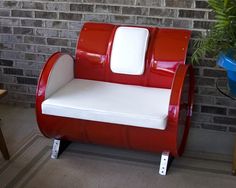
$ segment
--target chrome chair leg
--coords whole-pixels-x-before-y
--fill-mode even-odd
[[[57,159],[62,152],[67,148],[70,143],[69,141],[60,140],[56,139],[54,139],[52,150],[51,157],[53,159]]]

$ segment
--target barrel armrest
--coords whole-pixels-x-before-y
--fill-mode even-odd
[[[46,99],[56,91],[74,78],[74,60],[72,56],[59,52],[57,52],[50,56],[50,57],[45,64],[43,69],[42,70],[38,83],[37,90],[37,96],[39,96],[44,95],[45,99]]]
[[[195,82],[194,77],[194,73],[193,69],[191,65],[180,64],[177,69],[172,83],[171,93],[169,106],[168,119],[168,125],[167,130],[179,133],[174,135],[176,136],[174,139],[178,149],[175,154],[177,155],[175,156],[179,156],[183,153],[186,143],[188,134],[190,126],[190,121],[192,114],[193,103],[194,87]]]
[[[74,61],[73,57],[67,54],[59,52],[57,52],[52,55],[49,58],[46,62],[41,72],[38,82],[36,93],[36,112],[38,116],[39,117],[42,111],[41,106],[42,102],[49,97],[59,89],[69,82],[74,78]]]

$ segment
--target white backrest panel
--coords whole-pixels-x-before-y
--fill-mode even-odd
[[[122,26],[117,28],[114,38],[111,55],[110,67],[112,71],[112,72],[117,73],[123,74],[138,75],[142,75],[144,71],[145,67],[145,57],[147,49],[148,43],[149,32],[148,29],[144,28],[130,27],[122,27]]]
[[[74,78],[74,62],[73,58],[69,55],[67,54],[63,54],[57,61],[54,65],[51,71],[49,76],[47,85],[46,90],[45,97],[47,100],[47,98]]]

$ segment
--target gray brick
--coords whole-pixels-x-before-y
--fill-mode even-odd
[[[43,21],[41,20],[31,20],[27,19],[25,20],[21,20],[21,25],[24,26],[42,27],[43,25]]]
[[[0,10],[0,16],[10,16],[10,10]]]
[[[163,9],[157,8],[151,8],[150,11],[150,16],[155,16],[170,17],[177,17],[177,10],[172,9],[168,9],[164,8]]]
[[[34,2],[30,1],[32,2],[22,2],[22,8],[25,9],[30,9],[43,10],[44,8],[44,4],[39,2]]]
[[[196,80],[197,84],[198,84],[202,86],[214,86],[215,88],[215,80],[211,78],[207,78],[201,77],[202,78],[197,78]]]
[[[192,21],[190,20],[179,20],[175,19],[174,21],[173,19],[173,25],[174,27],[185,28],[192,28]]]
[[[19,43],[23,42],[23,37],[22,36],[14,35],[5,34],[1,34],[0,41],[0,42],[5,43]]]
[[[110,17],[110,21],[113,23],[129,24],[134,24],[135,22],[135,17],[133,16],[121,16],[111,15]]]
[[[197,122],[191,122],[190,126],[191,130],[192,128],[197,129],[199,129],[201,127],[201,123]]]
[[[226,108],[211,106],[203,106],[202,104],[201,108],[201,112],[205,113],[216,114],[222,115],[226,115]]]
[[[25,53],[25,60],[35,60],[35,58],[36,54],[29,53]]]
[[[85,3],[105,3],[105,0],[81,0],[81,3],[83,1]]]
[[[70,22],[69,21],[68,26],[70,30],[75,30],[80,31],[82,28],[83,24],[80,22]]]
[[[208,19],[213,20],[215,19],[215,14],[212,10],[212,12],[208,12]]]
[[[37,36],[52,37],[59,37],[59,31],[58,30],[44,29],[36,29],[36,34]]]
[[[9,51],[2,51],[0,54],[1,54],[1,58],[4,59],[10,59],[8,60],[17,59],[24,59],[24,53],[23,52]]]
[[[94,5],[90,4],[71,4],[70,7],[71,12],[72,11],[87,12],[93,12],[94,10]]]
[[[205,8],[206,9],[207,8],[208,10],[209,6],[207,2],[208,1],[196,1],[196,6],[194,7],[199,8]]]
[[[4,74],[18,75],[23,75],[23,70],[22,69],[10,68],[4,68],[3,70]]]
[[[211,88],[207,87],[202,87],[198,86],[199,94],[203,95],[218,96],[219,94],[215,87]]]
[[[23,85],[15,84],[6,84],[5,87],[6,85],[6,89],[11,91],[12,92],[27,92],[27,86]]]
[[[229,127],[229,132],[234,132],[235,134],[236,130],[236,127]]]
[[[36,93],[36,88],[38,87],[34,86],[30,85],[32,86],[28,86],[27,89],[27,93],[30,94],[35,95]]]
[[[7,84],[5,83],[16,83],[16,79],[15,75],[8,75],[0,74],[0,77],[1,83]]]
[[[24,43],[37,44],[46,44],[46,39],[42,37],[29,36],[25,36],[24,39]]]
[[[48,45],[64,46],[67,46],[68,42],[68,40],[64,39],[58,39],[52,38],[48,38],[47,41]]]
[[[135,4],[135,0],[128,0],[130,1],[124,0],[83,0],[84,3],[98,3],[113,4],[128,5],[133,5]]]
[[[70,10],[70,6],[69,3],[56,3],[52,2],[54,3],[47,3],[46,6],[46,10],[53,11],[62,11],[66,12]]]
[[[27,28],[15,27],[14,30],[14,34],[18,34],[29,35],[33,35],[33,29],[31,28]]]
[[[194,99],[194,103],[197,104],[214,104],[215,103],[215,99],[214,101],[215,97],[213,96],[205,96],[197,94],[195,94]]]
[[[193,107],[193,112],[200,112],[200,105],[198,105],[194,104]]]
[[[147,8],[135,7],[123,7],[122,10],[122,14],[138,15],[148,15],[148,10]]]
[[[163,23],[159,23],[163,26],[166,27],[173,27],[173,20],[174,19],[164,18],[162,22]]]
[[[64,21],[65,22],[59,21],[45,21],[45,24],[47,28],[53,28],[64,29],[68,29],[68,23]]]
[[[12,10],[12,16],[15,17],[25,17],[32,18],[33,16],[33,12],[31,11],[15,10]]]
[[[228,115],[231,116],[236,116],[236,109],[229,109],[228,111]]]
[[[82,18],[82,14],[68,13],[59,13],[59,19],[64,20],[77,21],[81,21]]]
[[[35,18],[39,18],[50,19],[56,19],[57,17],[57,13],[55,12],[48,12],[44,11],[46,12],[40,11],[36,11],[35,14]]]
[[[12,33],[12,31],[11,27],[0,27],[0,33],[4,33],[8,34]]]
[[[40,74],[40,70],[24,70],[24,75],[26,76],[38,78]]]
[[[218,125],[212,124],[208,124],[204,123],[200,126],[204,129],[206,129],[220,131],[224,131],[224,133],[227,129],[227,127],[225,126]]]
[[[77,43],[77,39],[75,40],[70,40],[70,47],[75,48],[76,48]]]
[[[28,69],[36,69],[40,68],[39,64],[41,63],[37,62],[38,63],[31,61],[27,61],[24,59],[25,60],[20,61],[22,60],[17,60],[14,62],[14,66],[15,68]]]
[[[216,101],[216,105],[218,105],[230,107],[236,107],[236,103],[232,101],[233,100],[228,98],[222,97],[216,97],[215,101],[216,99],[215,103]]]
[[[96,5],[95,10],[95,12],[102,13],[121,13],[121,7],[117,6],[102,5]]]
[[[44,55],[40,54],[26,53],[25,54],[25,59],[28,60],[33,60],[38,62],[41,61],[39,62],[43,62],[48,58]]]
[[[211,114],[205,114],[201,113],[193,112],[192,119],[193,122],[200,122],[207,123],[205,122],[212,123],[213,122],[213,120],[212,122],[213,118]]]
[[[204,18],[205,14],[205,12],[204,11],[200,11],[188,10],[179,10],[179,17],[192,18]]]
[[[218,78],[221,77],[219,78],[226,77],[226,71],[222,70],[210,69],[204,69],[203,71],[203,75],[209,77],[216,77]]]
[[[236,125],[236,118],[224,117],[218,116],[220,117],[217,116],[213,118],[214,122],[215,123],[229,125]]]
[[[63,30],[61,31],[60,32],[59,36],[60,34],[60,38],[76,39],[77,39],[78,35],[78,32],[74,31]]]
[[[12,50],[13,48],[13,44],[7,43],[0,43],[0,50]]]
[[[136,0],[136,5],[143,6],[154,6],[158,7],[162,6],[162,1],[160,0]]]
[[[22,77],[17,77],[17,82],[20,84],[35,85],[37,85],[37,79],[36,78]]]
[[[20,20],[13,18],[15,19],[9,18],[0,18],[0,24],[1,28],[3,26],[20,26]]]
[[[146,25],[161,25],[163,20],[160,18],[146,17],[137,17],[137,24]]]
[[[3,3],[3,7],[8,8],[20,8],[21,4],[19,1],[4,1]]]
[[[84,21],[88,21],[103,22],[108,22],[109,20],[109,16],[108,15],[96,14],[88,14],[84,15]]]
[[[15,44],[15,50],[19,51],[30,52],[34,52],[35,50],[35,46],[30,45],[26,44]]]
[[[13,61],[12,60],[0,59],[0,66],[13,66]]]
[[[168,7],[178,7],[185,8],[189,8],[193,7],[194,1],[194,0],[183,1],[175,0],[165,0],[165,5]]]
[[[194,28],[203,29],[210,29],[212,27],[213,23],[214,22],[202,21],[195,21],[193,22],[194,24],[193,28],[194,26]]]
[[[59,47],[44,46],[37,46],[37,52],[41,53],[50,54],[51,56],[51,54],[60,50]]]

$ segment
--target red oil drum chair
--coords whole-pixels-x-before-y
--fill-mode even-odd
[[[87,143],[98,144],[151,152],[162,152],[159,174],[166,175],[168,163],[170,156],[177,157],[183,153],[189,130],[193,103],[194,75],[191,65],[185,64],[186,54],[191,33],[187,30],[150,27],[125,26],[101,23],[85,23],[78,39],[75,58],[67,54],[59,52],[55,53],[47,60],[40,76],[37,88],[36,106],[37,120],[41,132],[47,137],[55,139],[52,151],[52,158],[57,158],[60,147],[64,141],[76,141]]]

